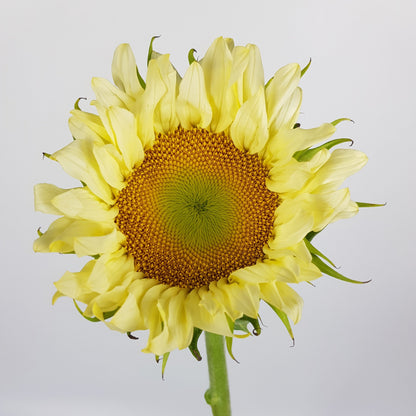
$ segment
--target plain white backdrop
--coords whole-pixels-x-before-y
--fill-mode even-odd
[[[63,187],[77,184],[52,161],[42,159],[42,151],[54,152],[72,140],[67,125],[68,114],[78,96],[93,98],[89,82],[92,76],[110,77],[113,50],[120,43],[129,42],[144,73],[148,43],[153,34],[163,36],[154,43],[158,51],[171,53],[172,62],[182,74],[187,65],[187,51],[194,47],[201,58],[215,37],[222,35],[234,38],[237,44],[255,43],[260,47],[267,80],[279,67],[294,61],[304,66],[312,57],[312,66],[301,82],[304,98],[300,123],[307,128],[341,117],[351,117],[356,123],[342,123],[336,136],[354,138],[354,147],[368,153],[369,164],[347,182],[355,201],[387,202],[387,207],[361,211],[355,218],[332,225],[314,241],[350,278],[374,280],[365,286],[351,285],[325,277],[317,281],[315,288],[305,284],[297,288],[305,300],[303,320],[295,327],[296,344],[294,348],[280,321],[265,309],[260,312],[265,326],[261,336],[235,342],[234,352],[241,364],[229,363],[233,412],[235,416],[258,415],[308,416],[413,415],[416,409],[415,240],[415,134],[416,12],[413,0],[383,1],[368,0],[228,1],[84,1],[13,1],[0,5],[1,212],[0,361],[0,416],[210,415],[210,409],[202,399],[208,384],[206,361],[196,362],[187,350],[172,352],[163,382],[153,356],[139,352],[145,344],[144,332],[137,341],[80,318],[69,299],[61,299],[52,307],[53,283],[67,270],[76,271],[86,262],[73,256],[33,254],[32,243],[38,226],[45,228],[53,218],[33,211],[33,184],[48,181]]]

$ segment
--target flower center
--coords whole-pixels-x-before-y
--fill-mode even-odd
[[[229,276],[235,270],[252,265],[264,257],[263,247],[272,235],[274,216],[278,203],[278,195],[268,190],[265,183],[268,171],[257,155],[251,155],[236,148],[229,137],[222,133],[218,134],[201,129],[186,130],[180,127],[175,131],[165,135],[159,134],[150,150],[146,150],[144,162],[133,170],[117,200],[119,212],[115,222],[126,237],[126,251],[134,257],[136,269],[148,277],[169,285],[194,289]]]

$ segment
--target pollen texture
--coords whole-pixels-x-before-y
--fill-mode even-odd
[[[275,211],[278,205],[278,195],[268,190],[265,182],[269,172],[258,156],[237,149],[230,138],[223,134],[211,133],[203,129],[186,130],[181,127],[171,133],[158,135],[152,147],[146,151],[144,162],[132,171],[116,202],[120,212],[115,220],[120,230],[126,237],[126,251],[134,257],[136,269],[148,277],[168,285],[191,289],[201,287],[228,276],[235,270],[252,265],[264,257],[263,248],[272,234]]]

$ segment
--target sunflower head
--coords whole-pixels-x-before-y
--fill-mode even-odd
[[[296,324],[301,314],[302,300],[290,285],[315,279],[325,273],[344,280],[348,279],[331,269],[327,259],[309,241],[330,223],[357,214],[358,205],[351,200],[348,189],[340,187],[345,178],[360,169],[367,160],[363,153],[350,149],[331,149],[346,139],[332,139],[337,121],[304,130],[297,122],[302,95],[298,85],[303,72],[296,63],[280,68],[266,85],[259,50],[255,45],[235,46],[231,39],[217,38],[199,62],[190,54],[190,65],[181,78],[166,55],[155,53],[150,45],[146,81],[139,73],[132,51],[127,44],[120,45],[115,52],[112,67],[114,85],[104,79],[94,78],[92,84],[96,96],[93,113],[81,110],[77,103],[68,122],[74,141],[49,156],[60,164],[66,172],[81,182],[79,187],[64,189],[46,183],[35,186],[35,205],[37,210],[59,216],[34,243],[34,251],[68,253],[92,257],[80,271],[65,273],[55,284],[57,291],[54,298],[69,296],[86,319],[104,321],[109,328],[128,333],[139,330],[149,330],[148,342],[144,351],[160,355],[193,345],[202,330],[232,337],[236,329],[246,332],[248,322],[259,332],[258,317],[260,300],[264,301],[276,312],[291,333],[289,319]],[[77,303],[86,304],[82,311]]]

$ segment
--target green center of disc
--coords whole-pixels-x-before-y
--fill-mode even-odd
[[[225,241],[232,231],[236,216],[231,190],[222,183],[205,173],[185,171],[166,181],[159,195],[158,202],[162,223],[169,236],[186,247],[199,251],[217,246]]]

